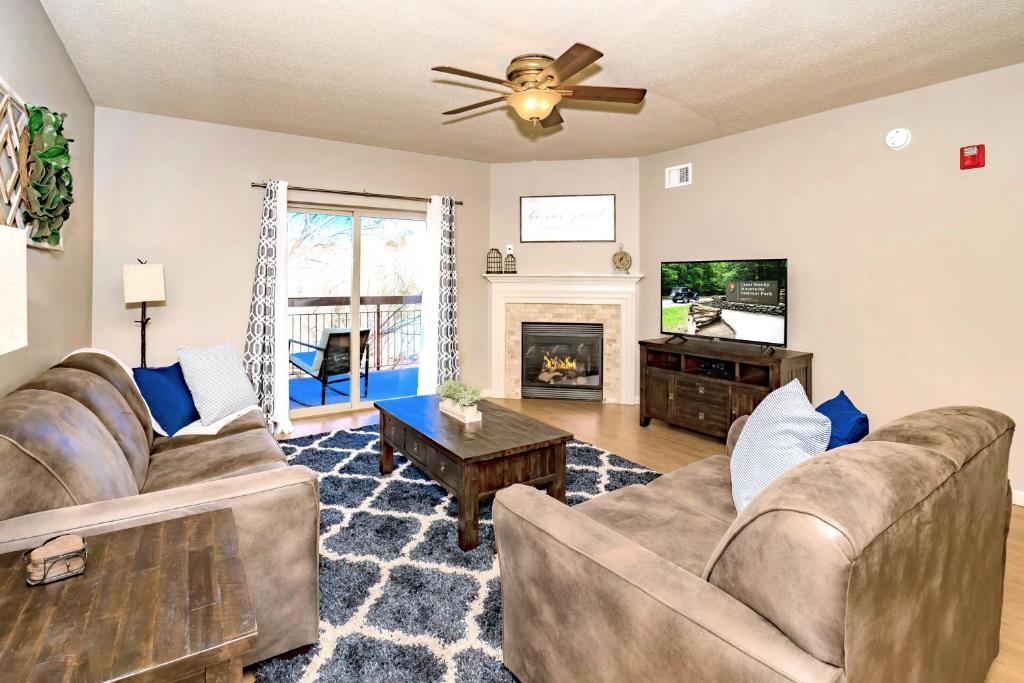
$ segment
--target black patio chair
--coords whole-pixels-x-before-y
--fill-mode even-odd
[[[350,344],[350,330],[346,328],[326,328],[322,332],[319,346],[293,339],[289,339],[289,363],[321,383],[321,405],[326,405],[326,393],[328,389],[343,396],[349,396],[349,394],[330,385],[352,380]],[[361,377],[363,386],[361,396],[366,396],[368,392],[369,368],[369,355],[368,351],[369,329],[360,329],[360,355],[364,369],[358,373],[356,382]],[[310,352],[291,353],[293,343],[317,352],[311,362],[305,358]],[[294,402],[304,405],[310,405],[293,398]]]

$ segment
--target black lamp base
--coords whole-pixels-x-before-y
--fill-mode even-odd
[[[140,360],[140,367],[145,368],[147,367],[146,356],[146,328],[151,319],[146,316],[147,308],[147,302],[141,302],[141,319],[135,322],[140,323],[141,335]]]

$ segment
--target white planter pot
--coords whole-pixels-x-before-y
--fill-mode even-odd
[[[482,421],[482,415],[476,405],[470,406],[461,406],[452,399],[443,399],[439,405],[440,411],[447,415],[467,424]]]

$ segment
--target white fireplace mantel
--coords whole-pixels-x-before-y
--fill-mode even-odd
[[[611,274],[483,274],[490,284],[491,378],[490,394],[499,397],[506,396],[505,380],[506,376],[506,305],[520,303],[587,304],[606,304],[619,305],[621,314],[620,347],[620,389],[617,403],[634,404],[637,367],[637,286],[644,275]]]

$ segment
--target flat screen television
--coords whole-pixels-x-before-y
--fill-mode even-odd
[[[661,263],[661,333],[670,335],[709,338],[754,343],[769,346],[785,346],[787,338],[787,259],[762,259],[758,260],[685,261]]]

